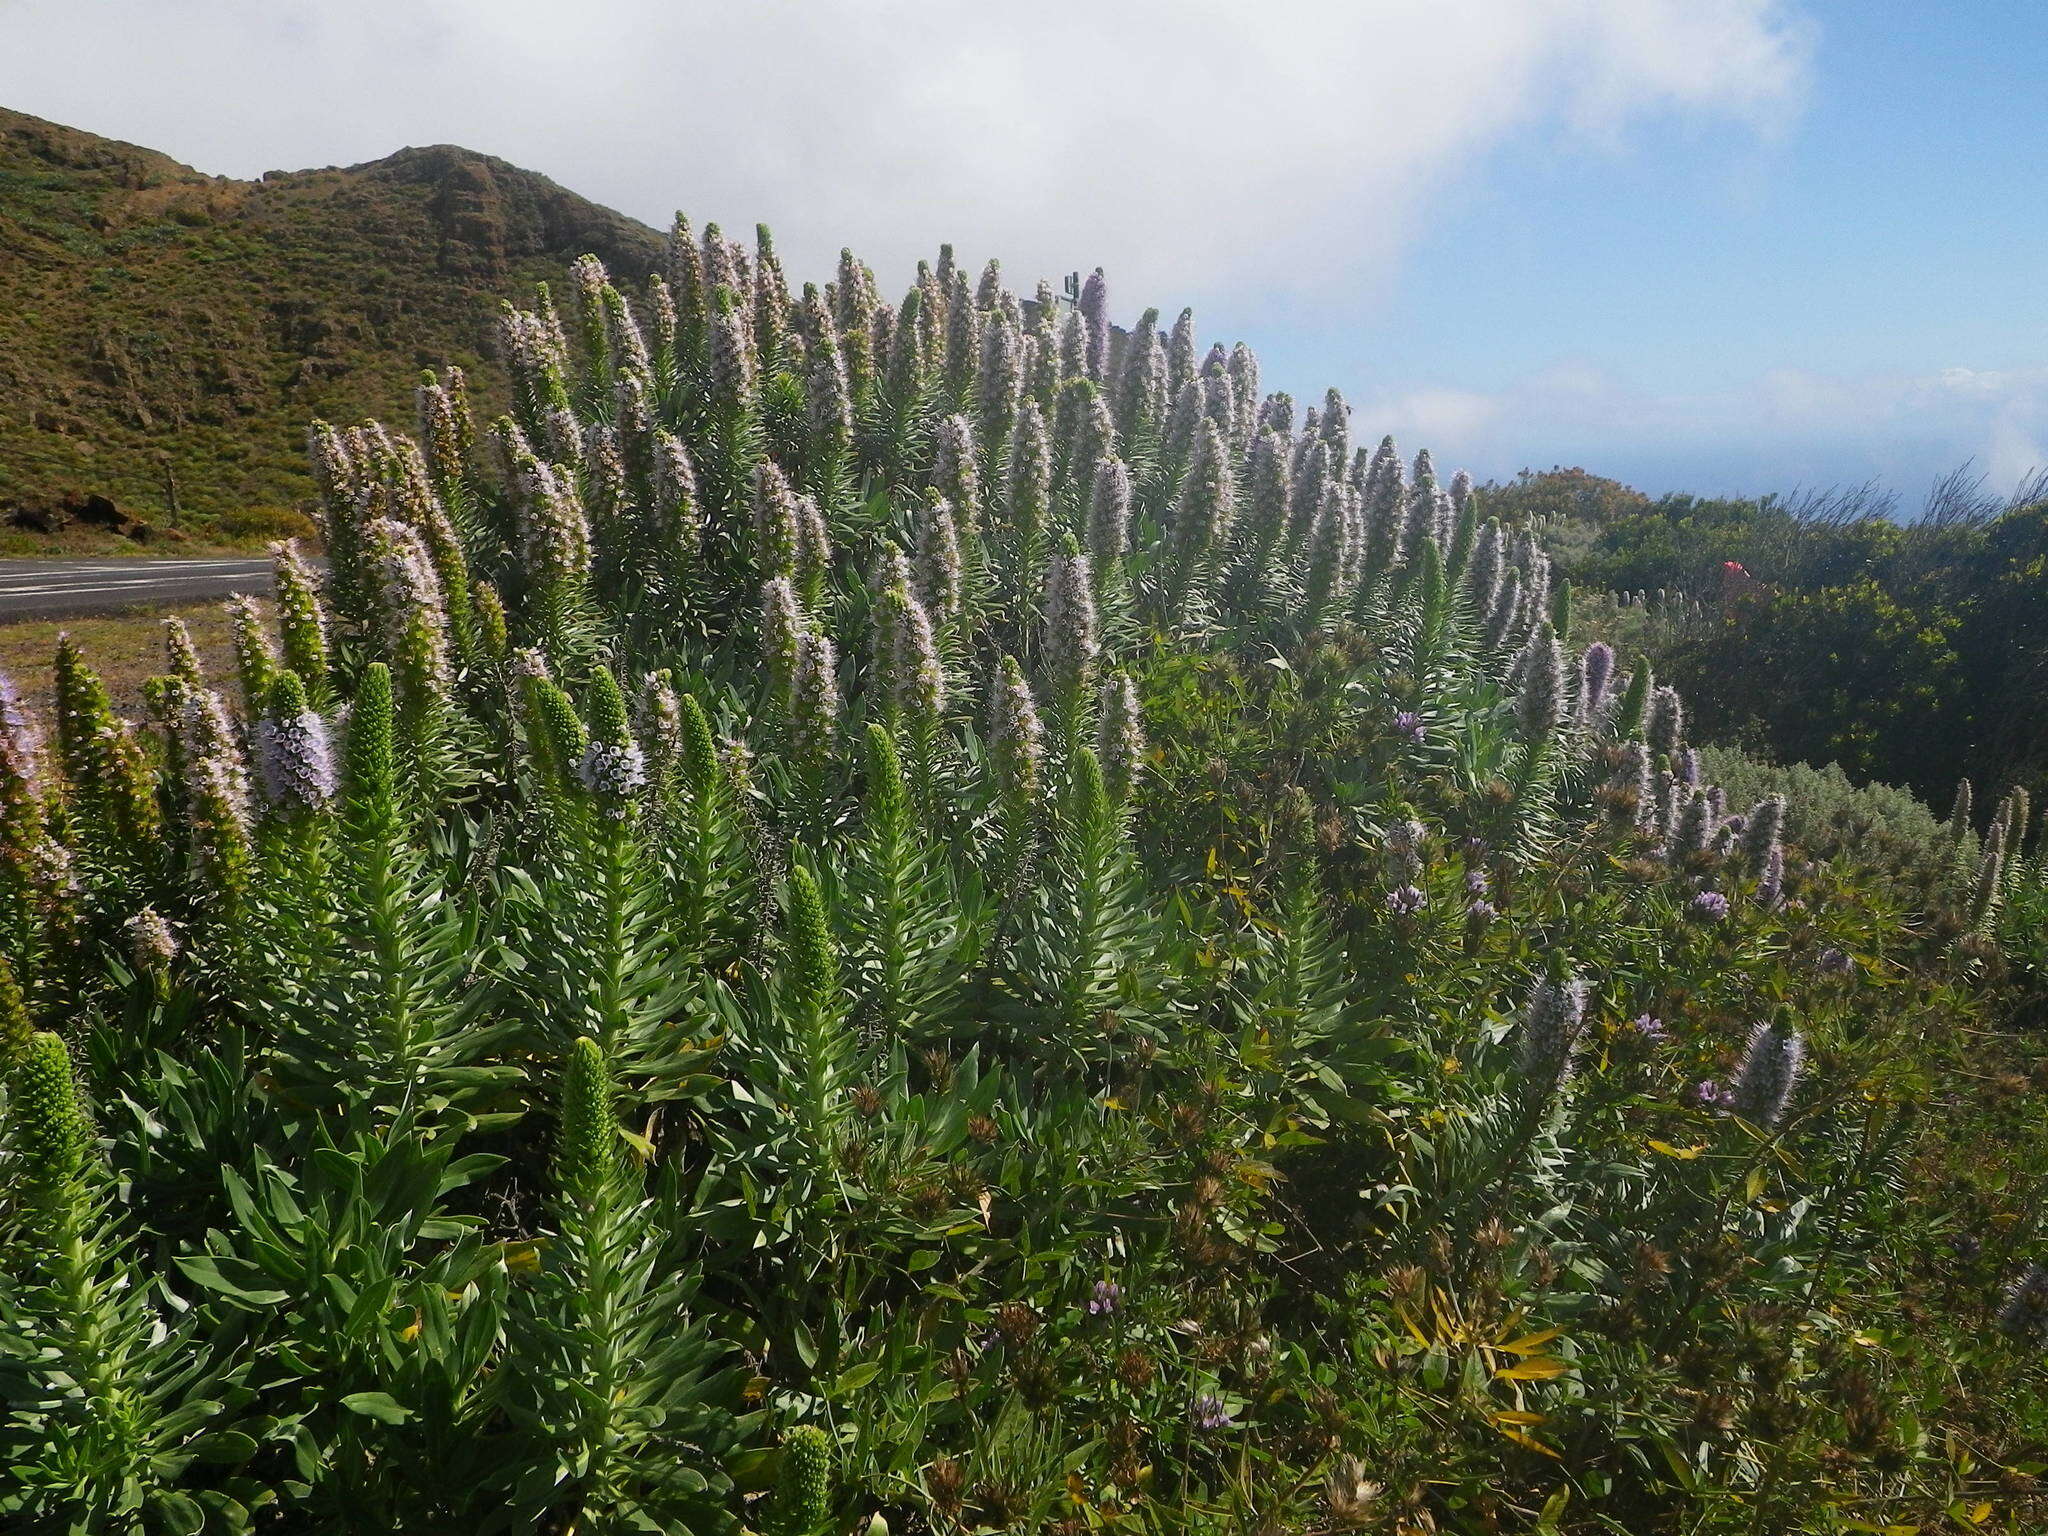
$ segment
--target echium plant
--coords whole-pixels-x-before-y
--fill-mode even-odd
[[[990,693],[988,751],[997,820],[1000,830],[998,888],[1008,888],[1020,875],[1032,841],[1042,785],[1044,749],[1043,729],[1034,696],[1015,657],[1003,657]]]

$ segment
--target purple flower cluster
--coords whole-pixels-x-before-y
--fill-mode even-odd
[[[1650,1014],[1644,1013],[1633,1020],[1631,1026],[1639,1037],[1654,1043],[1662,1043],[1670,1040],[1670,1032],[1667,1025],[1661,1020]]]
[[[1734,1101],[1732,1093],[1716,1079],[1705,1079],[1693,1087],[1692,1096],[1696,1104],[1713,1113],[1725,1113],[1732,1105]]]
[[[1394,718],[1393,725],[1394,733],[1415,745],[1423,745],[1427,736],[1427,729],[1419,715],[1413,711],[1401,711]]]
[[[1387,909],[1398,916],[1412,916],[1428,904],[1426,894],[1413,884],[1404,884],[1389,892],[1386,898]]]
[[[1192,1419],[1196,1428],[1206,1431],[1214,1431],[1228,1427],[1233,1421],[1233,1413],[1220,1397],[1212,1393],[1204,1393],[1197,1397],[1192,1408]]]
[[[1124,1289],[1117,1283],[1106,1280],[1098,1280],[1094,1285],[1091,1298],[1086,1305],[1088,1314],[1100,1316],[1115,1314],[1120,1308]]]
[[[1689,914],[1696,920],[1706,922],[1716,922],[1727,918],[1730,908],[1729,900],[1723,893],[1705,889],[1694,896],[1689,905]]]

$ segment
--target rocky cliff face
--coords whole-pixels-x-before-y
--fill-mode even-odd
[[[662,252],[658,233],[504,161],[452,146],[415,147],[358,167],[269,173],[255,182],[208,176],[152,151],[0,109],[0,520],[40,526],[95,497],[127,518],[157,525],[261,522],[260,509],[293,507],[308,491],[300,450],[310,417],[406,416],[417,371],[447,358],[471,368],[486,400],[499,383],[487,336],[494,303],[592,250],[628,282],[652,272]]]

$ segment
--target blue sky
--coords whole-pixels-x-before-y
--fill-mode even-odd
[[[1504,142],[1441,194],[1426,234],[1407,251],[1392,287],[1337,338],[1294,305],[1248,308],[1239,324],[1262,335],[1267,369],[1293,379],[1335,364],[1339,376],[1371,382],[1366,397],[1441,389],[1526,399],[1528,419],[1490,426],[1475,444],[1491,474],[1524,464],[1578,463],[1653,490],[1742,491],[1883,479],[1911,506],[1934,477],[1970,457],[1999,490],[2036,463],[2048,434],[2048,22],[2048,7],[2027,3],[1929,6],[1863,0],[1801,8],[1813,28],[1806,82],[1784,124],[1767,131],[1665,116],[1603,146],[1549,123]],[[1612,382],[1611,409],[1549,411],[1529,381],[1549,370],[1594,371]],[[1811,411],[1779,410],[1756,387],[1774,372],[1817,376],[1833,386]],[[1928,399],[1914,387],[1952,369],[1973,375]],[[1673,422],[1701,394],[1695,430]]]
[[[1119,318],[1193,301],[1206,338],[1250,341],[1273,383],[1306,397],[1343,386],[1365,434],[1387,430],[1483,477],[1570,462],[1658,491],[1757,492],[1882,479],[1911,507],[1933,479],[1969,458],[2003,491],[2048,454],[2048,5],[1988,0],[1240,0],[746,0],[350,0],[0,0],[0,104],[154,146],[217,174],[365,161],[407,144],[454,142],[500,155],[655,224],[676,207],[741,228],[767,219],[794,276],[822,276],[849,242],[894,286],[947,238],[971,261],[998,254],[1013,285],[1104,264]]]

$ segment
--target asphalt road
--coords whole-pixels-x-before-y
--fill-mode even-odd
[[[273,579],[268,559],[215,559],[0,560],[0,619],[81,615],[218,598],[241,592],[268,593]]]

